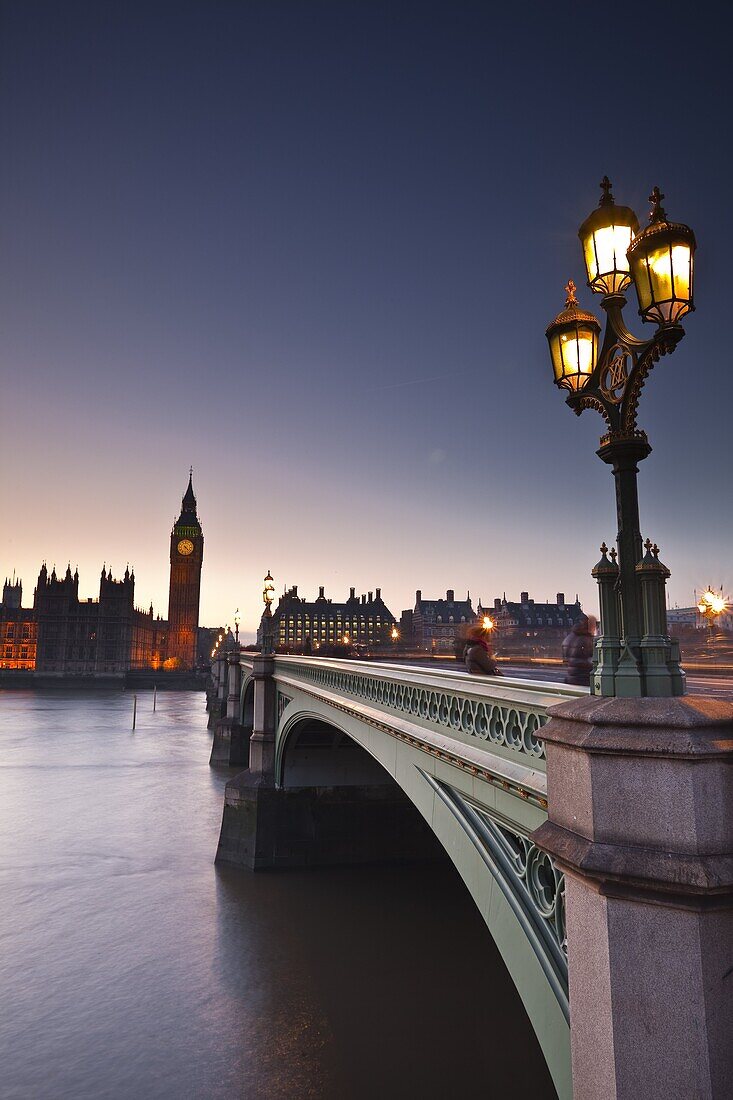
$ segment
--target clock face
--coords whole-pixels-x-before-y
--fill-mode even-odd
[[[194,548],[193,542],[189,539],[182,539],[177,546],[178,553],[184,556],[188,556],[193,552]]]

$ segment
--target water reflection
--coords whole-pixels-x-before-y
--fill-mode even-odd
[[[407,1097],[553,1095],[546,1069],[520,1005],[473,905],[449,864],[419,868],[362,868],[256,875],[213,866],[226,775],[208,768],[210,746],[200,694],[159,694],[156,715],[149,696],[139,696],[137,731],[131,733],[131,696],[121,693],[4,692],[0,697],[0,1092],[3,1098],[194,1098]]]

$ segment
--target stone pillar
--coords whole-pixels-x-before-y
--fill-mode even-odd
[[[733,703],[704,697],[608,698],[593,696],[556,705],[542,734],[546,744],[549,818],[531,837],[565,872],[573,1085],[576,1100],[723,1100],[733,1095],[733,850]]]
[[[275,789],[276,687],[274,677],[274,657],[270,654],[260,654],[253,659],[254,696],[252,733],[249,739],[249,767],[226,784],[222,822],[216,860],[255,869],[275,866],[284,793]]]
[[[213,685],[209,708],[208,728],[215,728],[218,721],[225,716],[226,710],[227,687],[226,668],[226,658],[224,653],[218,653],[212,664],[212,675]]]
[[[612,696],[615,692],[615,676],[620,658],[621,644],[620,610],[617,590],[619,574],[616,551],[612,549],[608,557],[608,548],[604,542],[601,547],[601,558],[591,572],[598,584],[600,613],[600,633],[595,642],[594,659],[594,666],[591,679],[591,694]]]
[[[244,730],[240,722],[240,698],[241,676],[240,650],[229,653],[226,659],[227,680],[226,711],[225,715],[214,722],[214,739],[210,759],[210,765],[227,765],[246,764],[248,760],[248,745]]]
[[[222,711],[224,713],[227,693],[226,654],[222,652],[217,658],[218,670],[217,693],[217,699],[222,706]]]
[[[253,731],[250,740],[250,773],[259,776],[265,785],[274,786],[276,717],[276,687],[274,677],[274,656],[262,654],[255,657],[253,663],[254,695]]]
[[[241,675],[240,654],[238,649],[228,655],[228,687],[226,717],[231,725],[239,722]]]

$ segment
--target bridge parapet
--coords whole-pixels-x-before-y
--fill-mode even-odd
[[[550,685],[530,680],[498,677],[475,677],[459,671],[393,664],[313,658],[277,657],[275,661],[275,678],[279,683],[317,689],[359,700],[379,710],[402,716],[411,722],[471,745],[490,747],[492,752],[514,758],[518,755],[534,768],[544,769],[545,749],[538,732],[548,719],[548,707],[568,699],[587,695],[586,689],[557,684]],[[243,661],[251,665],[251,655],[245,655]]]

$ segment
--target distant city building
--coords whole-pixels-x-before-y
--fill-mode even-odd
[[[522,592],[519,602],[507,601],[505,596],[495,598],[493,607],[485,608],[479,605],[478,616],[490,615],[498,638],[551,636],[554,632],[563,636],[579,619],[583,614],[580,602],[577,597],[573,604],[566,603],[564,593],[558,592],[555,603],[538,603],[529,597],[528,592]]]
[[[667,609],[667,622],[669,627],[683,628],[699,630],[707,630],[708,626],[705,615],[701,614],[696,603],[694,606],[681,608],[677,607]],[[723,611],[714,617],[714,629],[733,633],[733,608],[728,607]]]
[[[461,637],[468,626],[476,621],[476,614],[473,609],[469,593],[465,600],[456,600],[454,590],[448,589],[445,598],[433,599],[423,599],[421,590],[417,590],[412,618],[414,643],[419,647],[436,652],[454,653],[457,639]]]
[[[54,566],[49,574],[45,563],[41,566],[31,608],[22,608],[22,582],[5,580],[0,611],[0,669],[19,669],[60,676],[121,674],[131,670],[195,668],[197,652],[200,578],[203,553],[203,536],[197,514],[191,479],[189,479],[180,517],[173,525],[170,550],[171,562],[169,600],[171,622],[154,616],[152,604],[147,611],[134,607],[135,576],[128,566],[121,580],[115,580],[105,564],[101,573],[98,599],[79,599],[79,571],[72,573],[69,564],[63,577],[58,577]]]
[[[668,626],[685,627],[692,629],[699,629],[701,616],[696,606],[692,607],[667,609],[667,620]]]
[[[380,588],[358,597],[352,586],[348,600],[337,604],[325,596],[324,587],[320,586],[318,598],[310,603],[299,596],[297,586],[293,586],[282,595],[273,614],[274,637],[277,646],[299,650],[337,644],[363,645],[369,647],[388,644],[390,631],[396,620],[382,600]],[[258,643],[262,643],[262,624],[259,625]]]
[[[411,607],[410,609],[402,610],[399,623],[399,639],[401,646],[408,647],[415,644],[414,625],[414,612]]]

